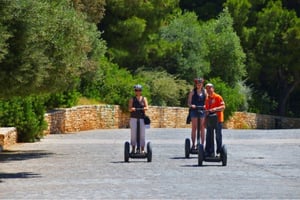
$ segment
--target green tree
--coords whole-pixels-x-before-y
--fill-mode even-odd
[[[87,16],[87,20],[90,22],[97,24],[103,19],[105,12],[105,0],[72,0],[72,3],[75,9],[86,14]]]
[[[56,92],[65,90],[76,83],[80,74],[87,70],[93,70],[98,60],[105,52],[105,43],[99,39],[100,35],[95,25],[86,22],[82,16],[69,6],[67,1],[29,1],[25,0],[15,1],[10,1],[0,0],[0,11],[2,32],[5,34],[0,44],[5,48],[0,55],[6,55],[0,61],[0,98],[8,98],[13,96]]]
[[[257,46],[255,51],[257,62],[261,64],[260,79],[261,87],[267,88],[269,94],[276,99],[279,105],[277,113],[283,116],[287,114],[287,104],[291,95],[300,84],[300,59],[299,55],[300,49],[300,18],[297,17],[295,12],[282,8],[281,1],[277,1],[273,2],[269,2],[268,6],[258,14],[258,18],[255,35]]]
[[[298,57],[299,47],[299,17],[295,14],[294,10],[299,11],[299,7],[297,1],[284,1],[246,0],[227,0],[226,4],[234,20],[234,27],[241,39],[242,44],[247,56],[247,72],[248,74],[247,83],[253,87],[254,94],[254,98],[251,104],[251,109],[261,113],[272,114],[299,116],[299,111],[300,105],[298,100],[300,97],[298,92],[299,88],[299,61]]]
[[[169,74],[165,71],[139,71],[137,75],[139,77],[144,81],[149,90],[151,97],[151,105],[162,106],[187,106],[181,104],[186,101],[187,95],[186,95],[190,88],[186,81],[177,78],[176,76]]]
[[[218,16],[220,12],[222,12],[223,6],[222,8],[223,3],[227,0],[213,0],[215,1],[207,0],[196,0],[198,1],[192,0],[180,0],[180,8],[185,11],[185,10],[189,11],[194,12],[196,13],[199,19],[205,21],[214,18]]]
[[[202,77],[209,72],[210,68],[209,63],[207,57],[208,53],[208,49],[204,39],[201,34],[201,27],[197,19],[195,13],[188,12],[182,15],[179,15],[172,20],[169,25],[161,28],[160,34],[163,39],[171,43],[176,44],[171,54],[166,54],[167,56],[163,59],[165,64],[164,69],[173,74],[177,74],[181,78],[185,80],[192,80],[196,77]]]
[[[202,30],[202,35],[209,50],[208,58],[211,68],[211,72],[206,76],[211,77],[219,77],[226,83],[233,87],[241,80],[245,77],[246,71],[244,62],[246,57],[241,45],[240,40],[233,28],[233,21],[227,9],[223,9],[225,10],[220,14],[219,18],[215,20],[211,20],[203,25]]]
[[[145,1],[137,0],[106,0],[106,12],[105,16],[100,24],[100,30],[104,32],[102,37],[107,41],[108,47],[108,56],[113,62],[117,63],[120,67],[129,69],[129,70],[133,71],[142,66],[153,67],[152,62],[152,58],[160,57],[163,48],[158,44],[159,38],[157,35],[159,29],[178,8],[178,0],[166,0],[168,1],[154,0]]]

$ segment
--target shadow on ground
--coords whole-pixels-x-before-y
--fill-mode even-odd
[[[36,159],[44,157],[47,157],[54,154],[49,152],[37,150],[31,150],[29,151],[6,151],[0,152],[0,163],[3,162],[18,161],[32,159]]]
[[[26,172],[10,173],[4,173],[0,172],[0,183],[2,182],[1,179],[13,179],[28,178],[37,178],[42,176],[39,174],[34,173],[30,172]]]

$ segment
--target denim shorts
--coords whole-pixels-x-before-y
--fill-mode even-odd
[[[199,111],[195,110],[192,109],[190,114],[191,118],[198,118],[196,117],[204,118],[205,116],[205,111],[197,112]]]

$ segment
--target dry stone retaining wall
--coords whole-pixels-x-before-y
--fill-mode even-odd
[[[44,134],[74,133],[80,131],[98,129],[106,129],[129,128],[129,112],[122,112],[118,105],[87,105],[85,106],[80,106],[69,108],[53,110],[45,114],[45,119],[48,124],[48,128],[44,132]],[[233,116],[224,123],[224,128],[233,129],[274,129],[278,128],[291,129],[300,129],[300,118],[290,118],[242,112],[235,112]],[[149,106],[149,110],[145,113],[151,118],[151,128],[187,128],[191,126],[190,124],[186,124],[186,119],[188,112],[188,108],[173,107]],[[8,128],[0,128],[0,151],[8,146],[17,142],[17,133],[16,128],[10,127]]]
[[[68,133],[86,130],[99,129],[121,128],[125,128],[129,127],[129,113],[122,112],[119,106],[115,105],[96,105],[94,106],[79,106],[71,108],[61,109],[47,113],[45,118],[49,125],[46,134],[55,133]],[[233,129],[264,129],[287,128],[300,128],[300,118],[287,118],[268,115],[264,115],[252,113],[240,112],[236,112],[229,120],[224,123],[224,128]],[[145,113],[151,118],[151,128],[185,128],[190,127],[190,124],[186,124],[186,119],[188,112],[188,108],[176,107],[149,106],[149,110]]]
[[[4,149],[5,149],[9,146],[15,144],[17,141],[17,132],[16,128],[12,127],[3,127],[1,128],[0,129],[0,152]]]

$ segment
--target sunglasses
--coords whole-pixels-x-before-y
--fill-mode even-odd
[[[135,92],[141,92],[141,90],[137,90],[136,88]]]

